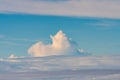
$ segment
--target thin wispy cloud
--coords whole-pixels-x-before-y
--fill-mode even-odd
[[[42,40],[42,41],[46,41],[46,42],[49,41],[49,39],[42,39],[40,38],[40,39],[31,39],[31,38],[18,38],[18,37],[11,37],[11,36],[0,35],[0,38],[4,38],[3,40],[5,41],[12,41],[13,42],[19,41],[19,42],[38,42],[38,41]],[[4,37],[5,37],[5,38]]]
[[[1,34],[0,33],[0,38],[4,38],[6,36]]]
[[[24,38],[12,38],[8,40],[14,41],[18,41],[29,42],[36,42],[40,40],[35,40]]]
[[[66,16],[80,16],[97,17],[114,18],[120,18],[120,7],[119,9],[120,5],[119,6],[120,2],[119,0],[61,0],[63,1],[59,0],[9,0],[11,1],[7,0],[1,0],[0,3],[0,13],[17,13],[28,14],[45,15],[49,15]]]
[[[2,39],[0,42],[0,44],[9,45],[10,45],[14,46],[12,45],[16,46],[20,46],[24,45],[24,46],[26,45],[22,43],[24,42],[25,44],[25,42],[29,43],[36,42],[37,42],[41,39],[35,39],[21,38],[14,38],[6,36],[6,38],[4,35],[0,35],[0,39]],[[45,39],[42,39],[42,40],[47,42],[49,40]],[[4,39],[4,37],[5,37],[5,38]]]
[[[108,28],[115,27],[119,27],[120,26],[119,21],[120,20],[114,20],[116,21],[110,20],[106,20],[102,19],[104,20],[97,21],[94,23],[86,23],[89,25],[97,27],[101,27]]]
[[[24,46],[26,45],[22,44],[10,41],[0,41],[1,46],[2,45],[6,45],[15,46]]]

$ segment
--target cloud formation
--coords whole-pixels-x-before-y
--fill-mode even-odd
[[[13,54],[12,54],[8,57],[11,58],[19,58]]]
[[[114,56],[107,56],[109,55],[105,56],[105,55],[103,56],[83,56],[85,57],[77,56],[55,56],[40,58],[34,58],[36,57],[32,58],[28,57],[20,58],[6,58],[0,59],[0,74],[1,72],[1,71],[14,72],[30,72],[34,71],[32,72],[38,71],[36,72],[41,71],[55,71],[72,70],[78,70],[87,69],[85,70],[92,69],[110,69],[114,70],[113,69],[117,70],[118,68],[120,71],[120,64],[118,64],[120,60],[120,55]]]
[[[30,14],[45,15],[49,15],[66,16],[80,16],[97,17],[114,18],[120,18],[120,8],[118,7],[120,7],[119,3],[120,5],[120,0],[9,0],[11,1],[7,0],[0,0],[0,13],[21,13]]]
[[[80,54],[80,53],[77,48],[77,45],[75,43],[68,39],[68,37],[60,30],[61,31],[57,32],[57,34],[53,36],[50,36],[52,40],[52,44],[45,44],[41,42],[39,42],[35,44],[31,47],[29,48],[28,53],[33,56],[37,57],[44,56],[59,55],[69,55]]]

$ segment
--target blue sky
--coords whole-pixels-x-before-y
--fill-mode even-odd
[[[53,35],[60,30],[64,30],[62,31],[70,38],[71,38],[79,44],[78,48],[81,48],[85,50],[94,55],[119,55],[120,53],[120,14],[119,16],[120,11],[117,4],[120,3],[118,0],[113,1],[109,1],[107,0],[99,2],[98,0],[91,0],[91,2],[87,0],[81,0],[84,5],[78,6],[77,2],[78,2],[82,3],[78,0],[57,1],[51,0],[41,1],[37,0],[35,1],[29,0],[31,1],[23,0],[18,0],[18,3],[14,0],[10,2],[6,0],[1,0],[0,6],[0,57],[6,57],[10,55],[10,54],[14,54],[18,56],[28,56],[27,51],[30,46],[35,43],[39,41],[41,41],[47,44],[47,43],[51,43],[50,37],[48,37],[52,34]],[[109,5],[103,9],[101,6],[105,7],[107,3]],[[89,8],[91,11],[85,9]],[[25,5],[21,6],[23,2],[24,4]],[[44,2],[44,6],[42,5]],[[94,4],[98,4],[98,6],[96,5]],[[62,7],[63,5],[64,9]],[[99,10],[96,9],[98,8]],[[107,12],[102,12],[105,11]]]

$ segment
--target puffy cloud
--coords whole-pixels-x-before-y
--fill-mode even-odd
[[[57,32],[57,34],[53,36],[50,36],[52,40],[52,44],[47,44],[47,45],[41,42],[39,42],[35,44],[31,47],[29,48],[28,53],[32,55],[33,56],[37,57],[41,56],[45,56],[58,55],[69,55],[80,54],[80,53],[77,48],[77,46],[73,41],[69,40],[67,36],[60,30],[61,31]]]

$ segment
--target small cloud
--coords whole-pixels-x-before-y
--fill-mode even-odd
[[[78,49],[79,52],[84,54],[85,55],[89,55],[91,54],[87,51],[83,49]]]
[[[79,52],[85,53],[86,51],[82,49],[79,49]]]
[[[43,42],[39,42],[35,44],[28,49],[28,53],[33,56],[36,57],[44,56],[59,55],[73,55],[77,54],[77,55],[82,53],[83,52],[79,52],[77,48],[77,44],[69,39],[68,38],[66,35],[66,34],[63,33],[61,29],[58,33],[57,31],[57,34],[53,36],[50,36],[52,40],[52,44],[44,44]]]
[[[7,58],[11,59],[18,58],[27,58],[24,56],[17,56],[13,54],[12,54]],[[17,62],[18,60],[13,61],[15,60],[13,60],[9,60],[12,61]]]
[[[8,57],[11,58],[19,58],[13,54],[12,54]]]

